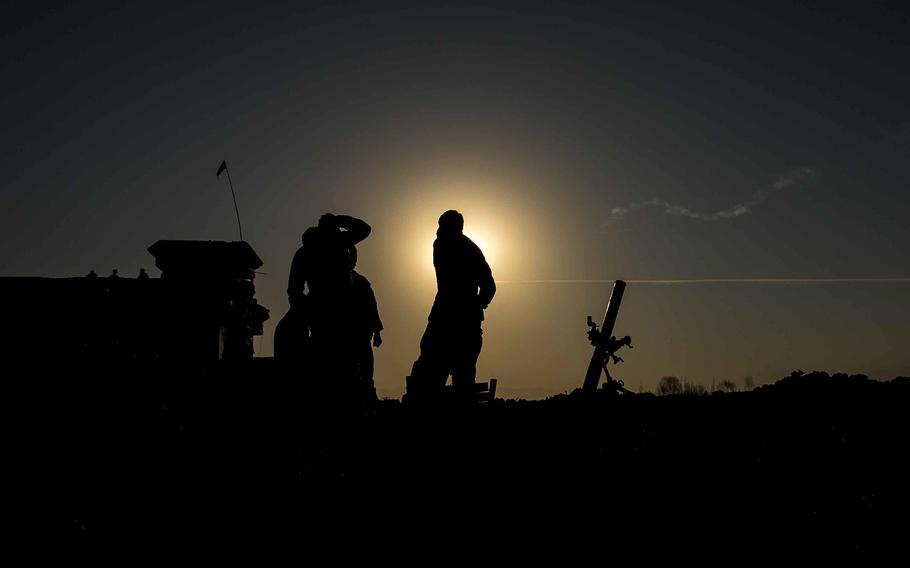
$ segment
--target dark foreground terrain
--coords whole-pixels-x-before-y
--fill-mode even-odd
[[[398,545],[428,541],[449,543],[455,551],[479,544],[528,552],[544,546],[651,552],[731,550],[751,555],[794,549],[810,555],[867,555],[903,550],[910,513],[907,404],[910,400],[910,380],[873,381],[863,376],[797,374],[751,392],[692,396],[558,396],[542,401],[499,400],[477,408],[417,408],[387,400],[365,413],[334,408],[308,391],[304,380],[278,371],[271,360],[257,360],[243,367],[188,375],[157,369],[94,369],[91,375],[67,374],[67,381],[44,379],[22,430],[35,527],[93,542],[117,538],[287,535],[303,546],[316,546],[330,539]]]

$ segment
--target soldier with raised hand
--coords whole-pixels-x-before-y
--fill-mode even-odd
[[[302,236],[302,245],[295,254],[290,270],[287,293],[296,324],[297,334],[309,335],[295,339],[301,346],[306,342],[310,368],[316,372],[320,385],[342,398],[354,398],[358,387],[358,373],[349,331],[353,298],[353,285],[351,251],[355,245],[369,236],[371,228],[366,222],[351,216],[326,213],[320,217],[317,226],[309,228]],[[300,332],[302,321],[309,330]]]
[[[350,216],[327,213],[320,218],[317,226],[309,228],[302,237],[302,245],[295,255],[291,266],[287,293],[292,306],[303,296],[305,289],[316,298],[342,292],[352,283],[350,249],[368,237],[372,228],[364,221]]]

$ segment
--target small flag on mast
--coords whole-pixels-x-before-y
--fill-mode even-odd
[[[237,218],[238,226],[240,237],[240,241],[243,241],[242,227],[240,219],[239,210],[237,206],[236,197],[233,186],[229,170],[228,171],[228,178],[235,210]],[[222,172],[227,170],[226,160],[223,160],[218,169],[216,173],[216,178],[220,178],[220,175]]]

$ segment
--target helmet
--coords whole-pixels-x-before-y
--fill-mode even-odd
[[[440,231],[455,233],[460,233],[463,231],[464,223],[464,218],[457,210],[448,210],[441,215],[438,222]]]

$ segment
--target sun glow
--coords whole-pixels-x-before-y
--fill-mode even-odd
[[[474,242],[480,249],[494,273],[494,277],[497,277],[498,260],[502,249],[493,232],[487,231],[485,227],[481,228],[473,228],[466,223],[464,234]],[[435,283],[435,269],[433,265],[433,242],[435,238],[435,229],[415,242],[419,242],[419,246],[413,247],[415,259],[419,272],[424,275],[425,279]]]
[[[465,233],[480,249],[483,253],[488,263],[493,267],[496,263],[497,256],[496,254],[497,248],[496,241],[490,233],[483,230],[469,230],[466,228]]]
[[[482,251],[496,279],[518,278],[527,268],[528,253],[537,243],[530,242],[534,234],[527,229],[536,226],[528,204],[504,183],[487,180],[465,180],[457,181],[449,180],[423,180],[402,192],[403,202],[394,219],[399,225],[399,250],[407,252],[403,269],[419,274],[420,287],[435,286],[435,273],[432,257],[432,244],[436,236],[439,216],[446,210],[454,209],[463,214],[465,222],[464,232]]]

